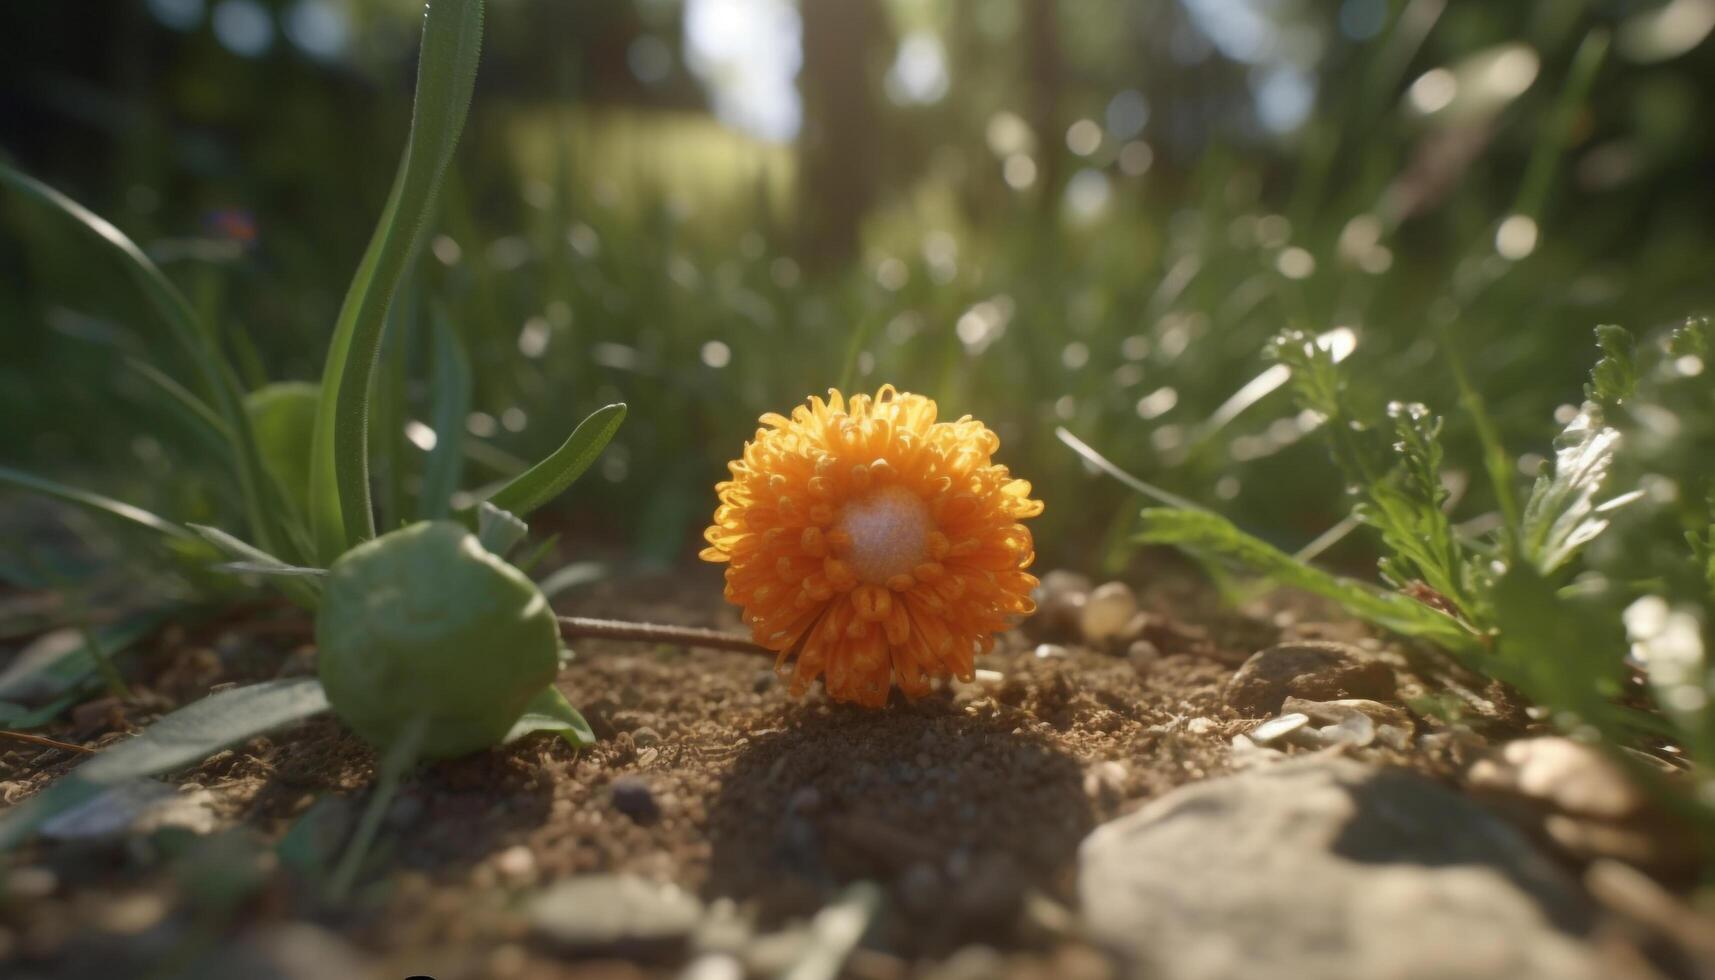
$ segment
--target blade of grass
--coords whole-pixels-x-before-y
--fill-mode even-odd
[[[0,184],[73,220],[109,247],[119,257],[151,305],[195,363],[203,383],[229,428],[235,453],[234,468],[249,525],[263,549],[277,551],[286,543],[263,500],[266,480],[254,436],[230,368],[208,331],[201,328],[185,296],[127,235],[111,224],[60,192],[0,161]]]
[[[441,180],[462,131],[474,85],[482,36],[483,4],[480,0],[437,0],[427,5],[410,135],[386,207],[351,284],[340,313],[324,371],[312,460],[312,525],[319,556],[326,563],[350,546],[375,535],[368,480],[367,444],[370,386],[390,302],[422,238],[435,204]]]
[[[472,385],[472,370],[460,340],[443,308],[436,307],[431,314],[434,350],[431,425],[436,435],[435,444],[425,463],[419,502],[419,516],[423,519],[437,519],[449,516],[452,494],[457,490],[462,474],[465,418],[469,410]]]
[[[0,483],[53,497],[98,511],[177,540],[195,540],[195,536],[184,527],[143,509],[102,495],[72,487],[7,467],[0,466]]]
[[[1519,538],[1521,516],[1510,457],[1481,394],[1476,390],[1459,352],[1459,343],[1449,325],[1442,328],[1442,349],[1451,369],[1459,394],[1460,402],[1472,424],[1483,451],[1484,466],[1502,518],[1501,534],[1504,553],[1510,554]]]
[[[559,449],[536,465],[501,488],[487,502],[518,517],[525,516],[562,493],[589,468],[615,434],[626,416],[627,408],[624,403],[614,403],[600,408],[584,419]]]
[[[1292,586],[1337,602],[1353,615],[1403,635],[1418,637],[1440,643],[1455,653],[1472,652],[1476,638],[1455,619],[1399,593],[1383,591],[1360,581],[1335,576],[1298,560],[1271,545],[1240,530],[1226,518],[1211,512],[1146,508],[1142,514],[1142,529],[1137,538],[1142,543],[1172,545],[1202,557],[1222,560],[1264,576],[1279,585]]]
[[[1533,147],[1512,213],[1537,219],[1547,200],[1554,178],[1609,46],[1609,32],[1603,28],[1595,28],[1586,35],[1574,56],[1567,79],[1553,112],[1543,124],[1543,132]]]
[[[1189,511],[1204,511],[1205,509],[1196,503],[1148,483],[1123,470],[1063,427],[1056,427],[1055,434],[1062,442],[1099,470],[1137,492],[1159,503]]]
[[[418,717],[406,725],[397,741],[386,750],[379,760],[376,783],[370,799],[329,883],[327,894],[329,902],[342,903],[354,885],[388,808],[396,796],[402,779],[417,763],[419,750],[427,733],[429,722],[426,717]]]

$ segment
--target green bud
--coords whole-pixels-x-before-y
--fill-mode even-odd
[[[253,391],[245,398],[245,406],[264,465],[285,491],[292,506],[306,512],[309,495],[311,446],[319,396],[319,385],[303,382],[276,382]]]
[[[551,683],[558,669],[560,646],[557,621],[544,596],[527,576],[485,549],[465,527],[449,520],[414,524],[350,549],[331,566],[318,618],[319,674],[334,711],[347,725],[378,747],[391,744],[415,717],[426,716],[429,726],[420,755],[426,759],[459,756],[500,743],[531,701]]]

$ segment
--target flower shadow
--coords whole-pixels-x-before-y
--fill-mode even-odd
[[[813,914],[847,882],[871,879],[888,889],[890,899],[870,941],[905,954],[933,954],[987,938],[1017,940],[1026,900],[1034,891],[1066,902],[1072,895],[1075,848],[1095,823],[1079,763],[1046,738],[1017,728],[1016,718],[972,713],[942,695],[876,712],[826,703],[795,706],[773,728],[751,734],[723,783],[709,814],[711,856],[705,894],[755,902],[765,924]]]

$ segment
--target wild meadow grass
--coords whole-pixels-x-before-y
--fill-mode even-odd
[[[521,112],[457,153],[483,28],[479,0],[439,0],[430,7],[407,150],[355,276],[330,275],[316,227],[267,227],[272,263],[216,243],[138,242],[43,182],[4,166],[0,207],[22,273],[0,295],[22,347],[0,370],[5,483],[103,514],[100,524],[70,518],[80,537],[120,548],[8,548],[9,581],[110,596],[115,577],[137,584],[118,617],[92,617],[86,644],[60,660],[52,711],[4,705],[6,725],[44,724],[95,685],[146,623],[245,594],[258,578],[309,608],[363,608],[381,579],[441,563],[538,617],[529,551],[507,563],[527,517],[589,471],[554,517],[580,530],[603,525],[632,560],[663,565],[687,556],[724,463],[758,418],[829,386],[863,390],[890,383],[987,420],[1003,440],[1001,457],[1048,503],[1036,535],[1046,566],[1125,563],[1141,543],[1175,545],[1211,566],[1326,595],[1360,617],[1521,690],[1556,726],[1611,747],[1670,747],[1697,788],[1668,795],[1715,833],[1715,716],[1708,651],[1715,638],[1715,517],[1711,513],[1715,372],[1709,366],[1712,234],[1691,215],[1577,189],[1569,157],[1613,70],[1612,34],[1601,24],[1542,30],[1534,83],[1485,91],[1483,61],[1452,62],[1464,100],[1426,110],[1408,95],[1434,26],[1399,18],[1346,69],[1365,83],[1334,95],[1283,154],[1214,148],[1189,164],[1121,167],[1122,146],[1102,145],[1076,165],[1085,195],[1066,204],[1008,188],[992,155],[916,179],[872,216],[860,254],[829,269],[802,260],[794,246],[791,188],[778,153],[745,155],[707,133],[689,142],[633,131],[590,146],[562,137],[560,116]],[[436,740],[437,694],[292,683],[225,693],[161,721],[200,732],[191,755],[327,706],[394,755],[386,770],[544,727],[589,738],[572,706],[541,693],[559,641],[541,630],[516,689],[491,694],[501,719]],[[87,786],[186,763],[146,735],[82,769]],[[1062,434],[1167,494],[1174,506],[1149,508],[1068,449]],[[690,155],[681,167],[624,168],[667,145]],[[321,623],[324,661],[358,628]],[[1482,137],[1463,169],[1444,163],[1474,132]],[[1361,533],[1321,538],[1346,521]]]

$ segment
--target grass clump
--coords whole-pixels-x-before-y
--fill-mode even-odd
[[[1381,411],[1367,409],[1350,398],[1348,368],[1302,331],[1282,333],[1271,350],[1292,372],[1291,387],[1301,408],[1314,414],[1353,501],[1352,514],[1380,538],[1379,585],[1328,574],[1248,534],[1218,514],[1172,508],[1144,510],[1139,541],[1177,546],[1207,562],[1238,568],[1333,599],[1354,616],[1435,645],[1471,668],[1514,687],[1565,730],[1613,749],[1683,746],[1691,792],[1671,795],[1715,839],[1715,711],[1709,707],[1715,684],[1708,653],[1715,638],[1714,480],[1697,462],[1715,450],[1715,399],[1703,364],[1710,338],[1709,321],[1698,317],[1641,344],[1619,326],[1597,328],[1599,354],[1581,405],[1562,408],[1563,426],[1526,490],[1507,465],[1487,465],[1494,510],[1457,523],[1439,417],[1421,404],[1388,403]],[[1485,418],[1472,419],[1491,460],[1509,459]],[[1632,672],[1642,676],[1652,696],[1639,704]],[[1474,395],[1465,399],[1466,410],[1482,411]]]

